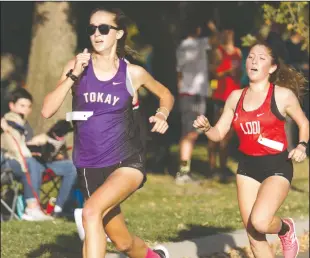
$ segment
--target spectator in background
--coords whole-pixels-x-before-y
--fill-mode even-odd
[[[176,175],[176,184],[182,184],[193,181],[190,171],[192,152],[199,133],[192,125],[197,115],[206,113],[206,99],[209,85],[208,70],[207,64],[208,64],[207,52],[210,48],[209,37],[200,38],[201,32],[201,27],[195,24],[189,24],[188,27],[187,36],[179,45],[176,52],[178,80],[179,105],[181,116],[181,124],[180,159],[179,170]],[[213,22],[209,22],[208,27],[212,32],[216,32],[216,28]]]
[[[5,53],[1,54],[1,117],[6,113],[10,110],[9,109],[8,104],[11,93],[16,89],[22,87],[24,87],[24,83],[25,75],[23,67],[23,63],[20,57],[14,55],[10,53]]]
[[[6,150],[6,156],[8,159],[8,164],[12,169],[15,175],[20,178],[23,183],[26,206],[25,213],[22,218],[26,220],[34,221],[39,220],[47,220],[51,219],[41,211],[38,201],[35,197],[33,190],[39,197],[42,179],[42,175],[46,168],[36,159],[27,146],[28,145],[36,145],[38,146],[46,144],[49,140],[48,134],[41,134],[33,137],[33,132],[29,124],[26,120],[32,109],[32,97],[30,93],[23,88],[19,88],[12,92],[12,95],[9,104],[10,112],[6,113],[1,120],[1,127],[4,131],[1,135],[1,149]],[[63,178],[53,214],[54,217],[58,217],[63,215],[63,208],[70,195],[73,186],[76,180],[77,172],[71,160],[58,160],[57,161],[47,162],[45,165],[53,170],[56,175],[64,177]],[[27,164],[32,186],[29,186],[27,179],[25,175],[26,170],[26,166],[23,161],[24,157],[26,160]]]
[[[240,83],[242,71],[242,54],[240,49],[235,46],[234,41],[234,31],[231,29],[224,29],[222,32],[221,42],[216,51],[216,62],[217,64],[215,73],[215,77],[218,81],[218,85],[212,96],[214,103],[214,122],[217,122],[223,111],[226,100],[232,91],[240,88]],[[223,181],[229,177],[235,175],[226,166],[228,154],[228,144],[233,135],[233,130],[231,129],[223,140],[218,143],[209,140],[208,146],[210,171],[214,176],[219,176],[221,181]],[[215,172],[216,164],[216,155],[218,146],[219,146],[220,168],[219,174]]]

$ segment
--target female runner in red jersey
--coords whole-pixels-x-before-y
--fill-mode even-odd
[[[240,83],[242,68],[242,54],[240,49],[235,46],[234,39],[234,31],[231,29],[225,29],[222,33],[222,43],[218,47],[216,51],[216,61],[218,64],[215,73],[215,75],[218,81],[218,85],[216,89],[213,93],[212,98],[214,105],[214,114],[213,121],[216,122],[220,117],[223,111],[226,100],[233,90],[241,89]],[[235,176],[227,167],[228,150],[228,145],[233,135],[233,130],[230,130],[224,139],[219,142],[214,142],[210,139],[208,142],[209,162],[211,175],[220,177],[220,181],[224,182],[232,176]],[[216,156],[218,146],[219,150],[220,170],[216,170]]]
[[[269,258],[274,256],[271,248],[266,240],[266,234],[278,234],[282,244],[283,253],[285,258],[294,258],[298,255],[299,246],[293,220],[289,218],[278,218],[275,214],[288,195],[293,174],[292,161],[301,162],[306,158],[306,149],[309,138],[309,122],[302,111],[299,101],[305,81],[302,75],[280,62],[273,50],[266,43],[258,43],[251,48],[246,61],[246,69],[251,84],[243,90],[236,90],[232,92],[225,104],[224,111],[216,125],[212,127],[206,117],[200,116],[195,120],[193,126],[204,130],[207,137],[213,141],[221,141],[233,125],[240,141],[239,149],[242,155],[240,159],[237,174],[237,192],[240,211],[248,236],[254,256],[258,258]],[[297,123],[299,130],[299,144],[288,154],[287,143],[284,127],[287,114]]]

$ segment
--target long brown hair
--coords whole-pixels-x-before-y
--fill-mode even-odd
[[[286,64],[284,62],[277,54],[276,50],[271,47],[271,45],[264,41],[261,41],[254,44],[251,48],[257,45],[265,46],[267,48],[272,59],[272,65],[277,65],[276,71],[271,74],[269,78],[270,82],[276,85],[287,88],[293,91],[297,98],[301,101],[303,96],[306,92],[306,83],[307,81],[303,74],[294,69],[293,67]]]
[[[95,8],[92,12],[91,11],[90,18],[94,14],[99,11],[102,11],[111,13],[115,15],[115,17],[114,21],[119,29],[124,31],[123,37],[119,39],[117,43],[117,50],[116,50],[118,58],[123,58],[128,55],[134,57],[138,56],[137,52],[126,45],[126,40],[128,32],[127,29],[127,24],[131,23],[130,22],[130,19],[126,16],[122,10],[118,8],[114,8],[102,7],[103,6]]]

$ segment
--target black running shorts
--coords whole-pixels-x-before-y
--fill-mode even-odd
[[[241,159],[240,157],[237,173],[238,174],[250,177],[256,180],[261,183],[267,178],[271,176],[280,176],[284,177],[291,183],[293,176],[293,165],[291,159],[288,159],[288,150],[275,155],[257,156],[249,156],[241,153]]]
[[[144,177],[142,182],[139,188],[143,186],[146,181],[146,177],[144,155],[141,153],[137,153],[117,164],[108,167],[100,168],[77,168],[78,180],[79,186],[83,195],[86,200],[98,189],[115,170],[122,167],[128,167],[137,169],[143,173]]]

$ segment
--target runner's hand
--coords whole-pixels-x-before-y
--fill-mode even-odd
[[[306,156],[306,148],[304,146],[300,145],[299,144],[296,148],[290,151],[288,158],[293,160],[297,162],[303,162],[301,161],[305,160]]]
[[[204,132],[207,132],[211,127],[209,120],[203,115],[200,115],[200,117],[199,115],[195,121],[194,120],[193,127],[201,130]]]
[[[75,59],[75,64],[73,69],[72,74],[78,77],[79,76],[80,76],[86,66],[88,66],[91,55],[88,51],[86,47],[83,52],[78,54]]]
[[[156,114],[155,116],[151,116],[149,119],[150,124],[151,123],[155,123],[151,131],[152,132],[157,132],[161,134],[163,134],[167,131],[168,127],[169,127],[167,122],[164,116],[160,114]]]

